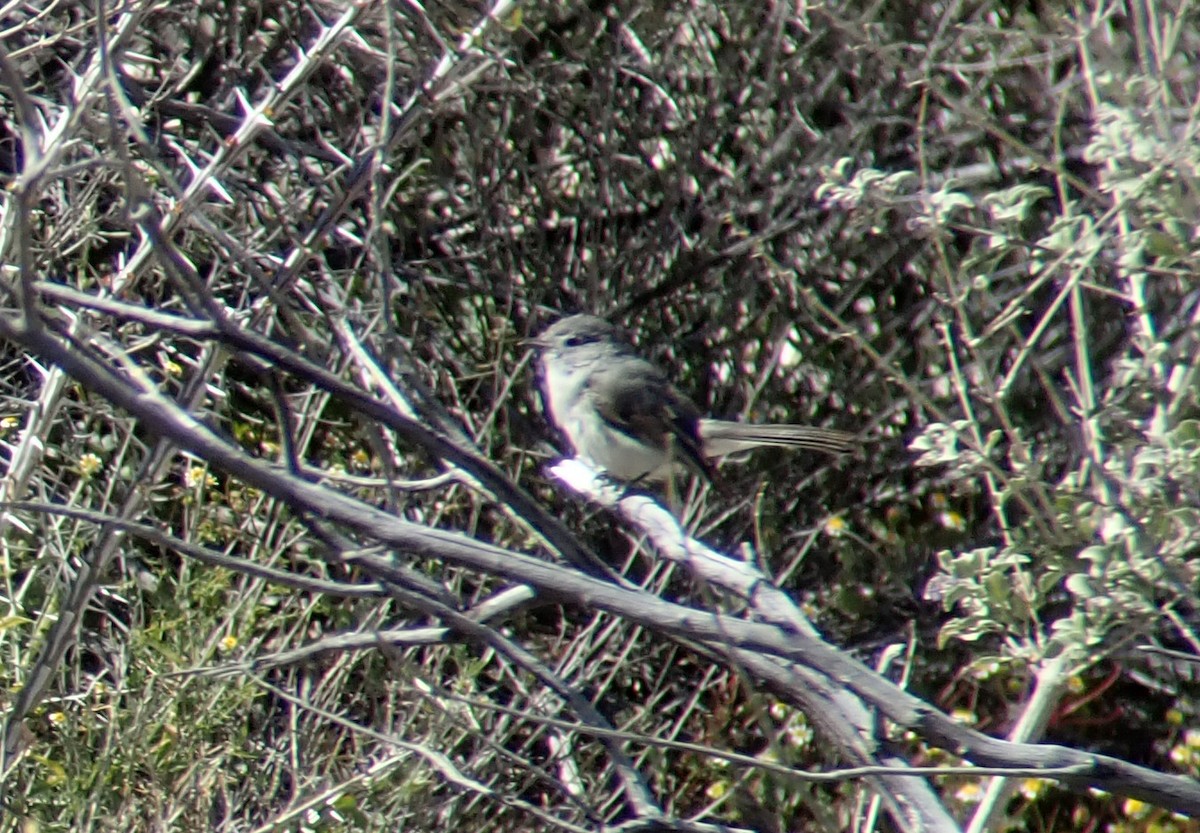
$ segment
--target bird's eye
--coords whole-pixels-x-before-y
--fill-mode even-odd
[[[579,335],[575,335],[566,339],[565,344],[570,347],[576,347],[588,343],[589,339],[585,336]]]

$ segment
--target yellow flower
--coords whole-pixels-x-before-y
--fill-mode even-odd
[[[962,785],[955,793],[955,798],[960,801],[966,803],[974,803],[981,800],[983,791],[981,785],[977,782],[971,782]]]
[[[825,530],[826,534],[836,537],[845,532],[847,528],[847,524],[842,516],[834,516],[825,522]]]
[[[1122,808],[1125,815],[1131,817],[1143,815],[1148,810],[1148,805],[1140,800],[1129,798],[1124,801]]]
[[[938,520],[942,527],[948,529],[956,531],[962,531],[965,527],[965,518],[960,514],[953,510],[948,510],[938,514]]]
[[[188,468],[184,474],[184,482],[186,487],[190,489],[194,489],[198,488],[202,485],[206,487],[214,487],[217,483],[216,479],[213,475],[209,474],[206,468],[202,466],[196,465]]]
[[[1049,782],[1047,780],[1038,778],[1026,778],[1021,781],[1019,790],[1026,799],[1032,801],[1036,799],[1046,791]]]
[[[80,473],[84,478],[89,478],[97,472],[102,467],[102,460],[96,454],[90,453],[85,453],[80,457],[77,466]]]
[[[218,647],[220,651],[225,652],[231,651],[238,646],[238,641],[236,637],[231,635],[228,635],[221,639]]]
[[[728,784],[723,781],[717,781],[710,785],[706,790],[706,796],[711,799],[715,800],[724,796],[728,790]]]
[[[798,718],[789,722],[785,731],[785,736],[787,740],[792,747],[799,748],[805,747],[812,742],[814,735],[812,728],[808,725],[806,721]]]

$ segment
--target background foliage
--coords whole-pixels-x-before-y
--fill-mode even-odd
[[[17,317],[31,280],[199,320],[217,312],[368,391],[351,332],[387,367],[421,382],[489,459],[542,500],[611,565],[666,598],[723,603],[544,477],[550,447],[523,341],[563,311],[591,311],[619,321],[706,411],[723,417],[806,422],[860,432],[863,451],[852,461],[762,455],[691,494],[689,523],[701,539],[749,556],[799,600],[831,641],[990,735],[1011,731],[1036,680],[1057,693],[1040,722],[1048,740],[1194,776],[1200,757],[1195,671],[1200,490],[1197,378],[1200,20],[1188,2],[811,4],[594,2],[588,4],[78,3],[7,5],[1,34],[4,314]],[[549,693],[489,649],[439,638],[386,641],[378,632],[434,624],[390,596],[357,591],[354,563],[331,563],[306,519],[204,456],[161,441],[150,426],[12,342],[3,355],[4,499],[64,505],[150,524],[185,542],[327,584],[300,591],[83,518],[7,511],[0,555],[0,678],[10,706],[54,647],[54,623],[75,615],[74,636],[21,721],[22,756],[4,776],[5,829],[34,822],[39,830],[525,828],[623,818],[600,748],[552,732]],[[242,447],[411,521],[534,552],[537,538],[497,502],[430,456],[328,391],[202,333],[132,319],[43,286],[39,315],[167,394]],[[495,623],[590,698],[621,730],[816,769],[843,762],[796,710],[758,690],[752,677],[594,609],[538,605]],[[811,785],[691,751],[629,744],[668,814],[765,830],[866,828],[875,820],[862,784]],[[1159,808],[1030,780],[987,822],[993,830],[1196,830],[1196,823]],[[396,555],[469,603],[507,583],[412,553]],[[437,751],[493,793],[456,789],[427,757],[400,754],[388,738]],[[958,819],[972,816],[980,780],[946,776],[937,789]],[[914,763],[953,763],[948,753],[896,737]]]

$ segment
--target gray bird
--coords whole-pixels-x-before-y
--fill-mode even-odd
[[[704,418],[692,401],[676,389],[659,369],[638,355],[610,323],[591,315],[569,315],[550,326],[532,341],[540,350],[541,382],[551,421],[564,433],[577,454],[621,481],[668,480],[680,464],[711,478],[709,460],[760,447],[802,448],[836,454],[853,450],[854,436],[841,431],[790,424],[747,424]]]

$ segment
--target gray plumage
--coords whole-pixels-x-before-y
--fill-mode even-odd
[[[611,324],[593,315],[572,315],[552,324],[533,342],[539,347],[542,385],[551,421],[565,434],[578,456],[588,459],[617,479],[628,481],[667,479],[680,464],[711,477],[710,459],[765,446],[806,449],[838,454],[854,449],[854,436],[837,430],[786,424],[749,424],[703,418],[693,402],[675,388],[659,369],[638,355]]]

